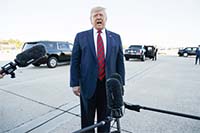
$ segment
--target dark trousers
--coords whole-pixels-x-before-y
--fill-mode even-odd
[[[155,60],[156,62],[157,58],[157,53],[154,53],[154,55],[152,59],[153,60]]]
[[[196,65],[198,61],[199,59],[199,65],[200,63],[200,56],[196,56],[195,63]]]
[[[97,86],[95,94],[89,99],[87,99],[81,96],[80,100],[81,102],[81,126],[82,128],[87,127],[94,124],[95,114],[96,112],[97,116],[97,123],[105,119],[110,113],[110,112],[107,107],[106,91],[105,80],[104,78],[102,81],[98,80],[97,82]],[[109,133],[110,129],[110,123],[108,123],[105,125],[97,128],[98,133]],[[93,133],[95,132],[93,128],[92,130],[86,132],[89,133]]]

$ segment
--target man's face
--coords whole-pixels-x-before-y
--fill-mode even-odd
[[[96,12],[92,14],[91,18],[91,22],[94,28],[98,30],[103,30],[101,29],[105,28],[106,20],[106,16],[104,12],[102,11],[98,11],[100,12]]]

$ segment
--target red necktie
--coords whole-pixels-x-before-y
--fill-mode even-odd
[[[104,46],[103,41],[101,35],[102,32],[100,31],[102,30],[98,31],[97,42],[97,50],[98,64],[98,75],[100,80],[102,80],[105,76],[105,60],[104,55],[105,57],[104,52]]]

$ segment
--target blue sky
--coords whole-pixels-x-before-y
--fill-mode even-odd
[[[117,0],[51,0],[0,0],[0,39],[18,39],[22,41],[51,40],[61,40],[74,42],[75,33],[92,28],[89,17],[90,17],[90,9],[95,6],[102,6],[106,8],[108,19],[106,27],[107,29],[120,34],[122,39],[123,45],[138,44],[145,44],[169,47],[174,46],[196,46],[200,44],[200,0]]]

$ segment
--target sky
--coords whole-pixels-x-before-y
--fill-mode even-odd
[[[200,0],[0,0],[0,40],[11,39],[17,39],[21,41],[36,41],[41,40],[64,41],[69,41],[73,43],[75,37],[78,32],[93,28],[90,22],[90,9],[96,6],[102,6],[106,8],[108,18],[106,28],[107,29],[120,34],[124,46],[128,46],[134,44],[155,45],[159,47],[172,47],[195,46],[200,45]]]

